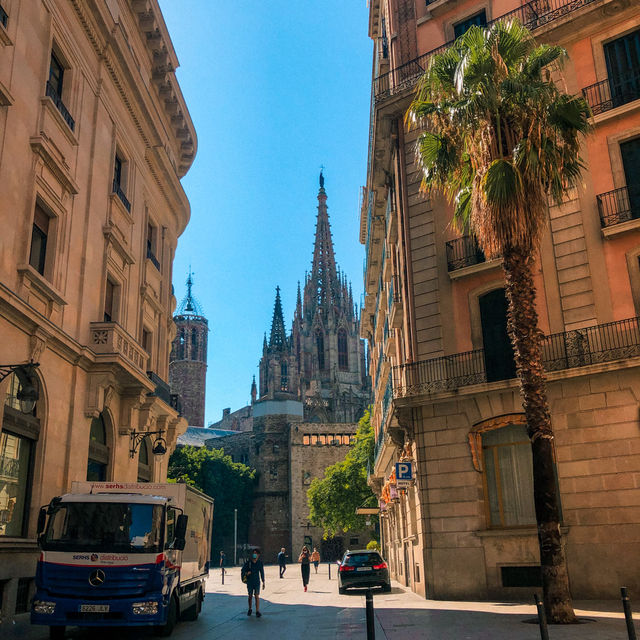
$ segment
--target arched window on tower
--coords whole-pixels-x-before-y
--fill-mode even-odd
[[[280,366],[281,379],[280,388],[281,391],[288,391],[288,368],[287,363],[283,361]]]
[[[318,366],[319,370],[324,370],[325,368],[324,336],[319,328],[316,332],[316,344],[317,350]]]
[[[339,329],[337,338],[338,342],[338,365],[340,370],[348,370],[348,347],[347,334],[344,329]]]
[[[190,359],[194,360],[198,359],[197,356],[197,330],[193,327],[191,334],[191,357]]]

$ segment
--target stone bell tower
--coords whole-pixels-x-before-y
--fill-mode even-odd
[[[187,419],[189,426],[204,427],[205,396],[207,356],[208,322],[199,304],[192,294],[193,278],[190,272],[187,281],[187,294],[178,307],[174,320],[177,328],[177,333],[172,345],[169,368],[169,381],[172,393],[180,394],[182,405],[182,415]]]

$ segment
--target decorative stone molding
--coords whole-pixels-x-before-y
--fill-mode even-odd
[[[46,347],[50,335],[38,327],[33,332],[29,337],[29,359],[33,362],[39,362],[40,359]]]
[[[107,407],[111,407],[117,384],[114,374],[102,372],[88,375],[88,385],[84,412],[86,417],[91,418],[98,417],[101,412]]]
[[[91,329],[90,338],[90,348],[97,354],[118,354],[123,356],[133,367],[146,376],[146,369],[148,356],[144,350],[124,329],[114,322],[93,322],[89,324]]]

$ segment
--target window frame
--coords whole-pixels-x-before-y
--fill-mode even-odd
[[[52,281],[53,269],[53,255],[55,248],[55,238],[57,217],[50,208],[46,206],[40,198],[36,197],[35,203],[33,207],[33,213],[28,252],[27,263],[40,275],[48,281]],[[33,256],[34,250],[34,238],[36,234],[36,229],[40,236],[40,249],[37,264],[34,264]],[[46,229],[43,229],[42,218],[46,218]]]

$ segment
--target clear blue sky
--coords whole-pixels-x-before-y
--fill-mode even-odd
[[[174,281],[178,303],[183,298],[189,264],[195,273],[194,292],[210,322],[206,408],[206,423],[219,420],[224,407],[237,409],[249,403],[251,376],[257,373],[264,332],[270,329],[276,285],[281,286],[285,319],[289,329],[294,307],[297,282],[311,266],[320,164],[325,166],[326,189],[337,262],[353,283],[355,300],[361,300],[363,248],[359,243],[359,188],[365,182],[371,78],[372,43],[368,37],[368,11],[365,0],[272,0],[159,0],[180,64],[177,75],[198,135],[197,159],[182,182],[191,203],[191,221],[179,241],[174,267]]]

